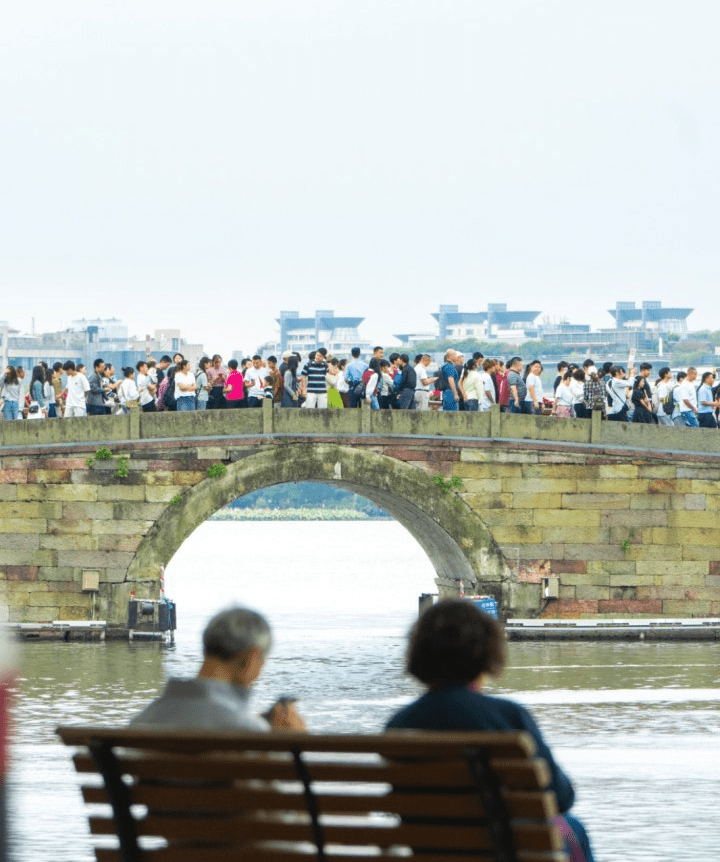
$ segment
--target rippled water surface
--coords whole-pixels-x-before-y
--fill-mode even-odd
[[[379,731],[393,711],[418,693],[418,687],[401,673],[405,634],[414,617],[419,593],[434,591],[432,566],[414,540],[395,522],[347,523],[310,522],[206,523],[196,530],[169,564],[166,577],[167,594],[178,602],[179,627],[174,648],[146,643],[35,643],[25,646],[16,707],[9,804],[14,861],[90,862],[93,855],[70,753],[57,743],[53,730],[60,723],[122,723],[161,691],[168,675],[193,676],[200,661],[200,632],[210,614],[236,600],[267,613],[276,634],[276,645],[253,695],[259,712],[283,692],[296,695],[312,731]],[[584,643],[511,643],[509,668],[493,691],[514,697],[532,710],[557,757],[577,786],[575,811],[588,825],[599,862],[707,862],[715,858],[720,825],[720,644]]]

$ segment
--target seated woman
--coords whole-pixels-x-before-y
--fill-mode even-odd
[[[533,718],[525,708],[512,701],[483,693],[485,677],[499,677],[505,665],[505,636],[500,624],[469,601],[451,599],[438,602],[423,613],[410,632],[407,659],[407,671],[427,686],[427,693],[395,714],[386,725],[388,729],[404,728],[426,730],[471,731],[520,730],[529,732],[536,742],[539,756],[546,760],[551,772],[551,788],[555,791],[559,809],[564,815],[557,823],[568,845],[568,851],[573,862],[593,862],[588,836],[580,822],[567,813],[574,801],[574,791],[570,780],[556,763]]]

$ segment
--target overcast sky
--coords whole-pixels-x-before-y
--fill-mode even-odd
[[[273,334],[280,309],[298,309],[304,317],[320,307],[367,318],[360,333],[386,343],[393,332],[430,331],[439,302],[457,303],[462,311],[482,310],[489,300],[608,328],[615,301],[652,299],[696,309],[690,326],[720,328],[718,215],[720,139],[720,3],[713,0],[196,0],[25,0],[6,5],[0,19],[0,153],[3,181],[0,232],[0,316],[21,330],[64,328],[74,317],[121,317],[138,336],[161,327],[177,327],[211,351],[250,350]]]

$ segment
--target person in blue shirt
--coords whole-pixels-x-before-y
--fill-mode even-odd
[[[385,726],[389,729],[401,728],[442,731],[489,731],[518,730],[528,732],[536,742],[539,757],[545,759],[551,771],[551,788],[556,794],[559,810],[563,813],[565,822],[557,824],[566,837],[569,851],[580,850],[587,862],[593,862],[588,836],[580,820],[567,813],[573,804],[575,796],[571,781],[555,761],[534,719],[527,709],[511,700],[486,694],[483,689],[486,678],[500,676],[505,665],[505,639],[503,629],[497,620],[483,612],[472,602],[456,599],[439,601],[423,613],[410,631],[406,670],[428,687],[426,693],[394,715]]]
[[[455,363],[457,352],[452,349],[447,351],[444,357],[444,363],[441,368],[439,376],[443,383],[442,396],[442,411],[459,411],[459,372]]]

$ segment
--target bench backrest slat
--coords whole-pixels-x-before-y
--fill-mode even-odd
[[[305,734],[193,733],[142,729],[59,728],[59,734],[67,744],[78,747],[74,762],[81,775],[103,774],[109,785],[83,787],[85,801],[97,805],[113,800],[114,814],[93,813],[89,821],[93,835],[121,834],[125,853],[97,848],[98,862],[206,862],[246,859],[268,862],[299,861],[298,851],[304,849],[303,861],[315,859],[331,862],[340,847],[342,860],[367,858],[368,848],[375,848],[373,858],[397,858],[397,848],[422,850],[422,860],[455,858],[483,862],[563,862],[562,841],[550,819],[556,812],[554,794],[547,790],[550,770],[536,755],[533,739],[524,733],[467,734],[406,732],[380,735],[318,736]]]

